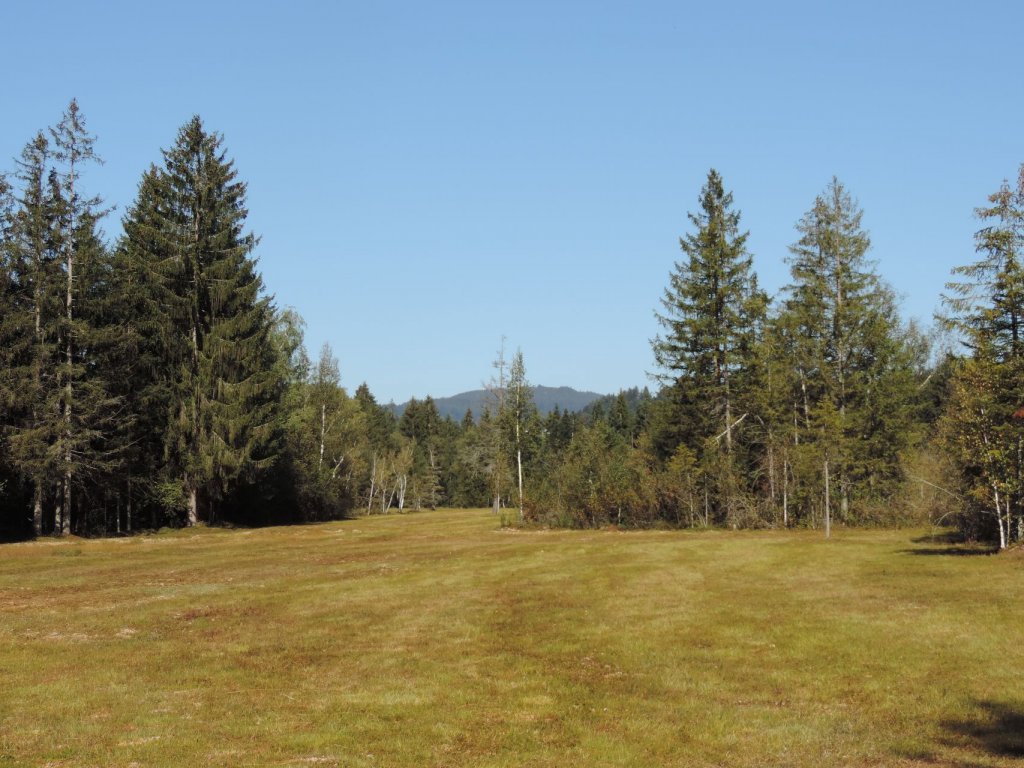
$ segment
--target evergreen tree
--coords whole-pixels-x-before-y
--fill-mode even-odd
[[[203,508],[212,521],[218,507],[237,487],[272,462],[276,404],[282,386],[270,337],[275,315],[251,255],[258,240],[245,230],[245,187],[222,149],[223,137],[207,131],[197,116],[180,128],[174,147],[164,152],[164,166],[144,175],[139,197],[125,226],[127,250],[140,265],[138,275],[157,284],[145,292],[167,301],[160,313],[160,366],[170,373],[156,390],[169,407],[163,451],[182,495],[186,524],[195,525]]]
[[[20,476],[14,468],[9,442],[11,429],[15,426],[18,411],[19,393],[15,367],[23,353],[28,336],[17,327],[21,302],[17,269],[19,258],[15,238],[15,200],[12,186],[4,175],[0,173],[0,539],[10,536],[18,536],[28,532],[32,520],[25,520]]]
[[[1024,223],[1024,167],[1022,163],[1015,186],[1005,182],[989,199],[989,204],[975,212],[986,225],[976,233],[976,250],[981,256],[976,262],[953,270],[961,279],[947,284],[950,294],[944,297],[950,312],[947,323],[959,332],[971,355],[954,369],[952,395],[944,421],[944,436],[959,469],[968,504],[960,523],[969,534],[997,537],[1001,548],[1024,538],[1024,414],[1021,392],[1024,387]]]
[[[529,448],[531,431],[535,434],[531,427],[538,419],[533,400],[532,389],[527,380],[522,350],[517,349],[510,367],[506,401],[507,405],[506,412],[510,435],[507,441],[514,452],[520,520],[524,519],[524,453],[530,454]]]
[[[58,443],[62,422],[60,383],[56,371],[61,313],[62,278],[59,258],[58,207],[50,174],[51,146],[41,131],[23,148],[16,175],[20,186],[16,194],[16,206],[11,224],[7,257],[10,272],[9,299],[2,327],[9,396],[8,405],[7,443],[13,465],[32,486],[32,531],[38,536],[48,529],[61,529],[61,515],[58,509],[57,478],[60,474],[60,455]]]
[[[664,373],[660,377],[673,389],[674,420],[679,430],[677,441],[701,453],[708,464],[710,477],[714,477],[715,495],[726,517],[732,517],[737,511],[739,489],[736,480],[736,428],[748,414],[750,396],[756,385],[751,379],[751,361],[767,303],[752,270],[752,258],[746,247],[748,233],[739,230],[740,213],[733,210],[733,195],[725,191],[720,175],[712,168],[699,197],[700,212],[688,215],[695,231],[679,239],[686,260],[677,262],[662,300],[663,312],[656,315],[665,333],[652,342],[655,361]]]
[[[899,454],[909,442],[909,405],[915,389],[893,292],[883,285],[866,256],[871,240],[861,224],[863,213],[837,178],[833,181],[796,226],[801,238],[791,247],[790,266],[794,280],[776,324],[777,346],[789,366],[788,399],[793,405],[794,465],[802,479],[804,505],[819,509],[827,534],[832,520],[832,497],[838,498],[841,519],[851,521],[850,501],[857,493],[866,500],[892,490],[901,477]]]

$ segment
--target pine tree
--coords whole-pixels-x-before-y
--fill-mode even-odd
[[[114,292],[121,298],[116,308],[118,319],[131,346],[120,377],[114,382],[132,419],[126,437],[126,470],[119,483],[126,510],[127,527],[147,525],[153,528],[174,521],[185,506],[180,480],[167,465],[166,444],[178,370],[176,350],[181,346],[173,312],[178,303],[173,277],[178,262],[172,232],[165,218],[167,210],[164,180],[157,166],[151,166],[142,176],[135,201],[129,208],[122,222],[124,233],[115,251]]]
[[[11,226],[7,257],[10,273],[9,300],[2,326],[9,393],[7,440],[12,463],[32,486],[32,530],[38,537],[52,525],[60,526],[55,477],[60,474],[60,457],[57,445],[61,428],[60,387],[56,372],[61,315],[61,273],[58,248],[59,241],[57,207],[50,175],[51,147],[43,132],[39,132],[25,147],[18,161],[16,205]]]
[[[524,453],[527,449],[531,424],[537,420],[536,408],[533,403],[532,389],[527,380],[522,350],[517,349],[510,367],[506,401],[507,405],[506,411],[511,433],[508,441],[514,453],[514,461],[516,468],[518,498],[520,521],[524,520]]]
[[[679,239],[686,260],[676,263],[661,303],[664,311],[655,314],[665,333],[651,342],[656,363],[664,371],[660,378],[672,388],[673,418],[679,432],[666,448],[670,454],[681,441],[702,454],[714,481],[726,517],[735,515],[739,489],[736,482],[735,429],[748,414],[749,398],[755,386],[750,376],[750,363],[767,304],[752,269],[752,258],[746,247],[748,233],[739,230],[740,213],[733,210],[733,195],[725,191],[720,175],[712,168],[699,197],[700,211],[688,216],[695,231]]]
[[[198,116],[183,125],[172,148],[164,152],[164,167],[147,172],[126,226],[126,249],[138,267],[137,274],[157,284],[144,292],[167,301],[160,313],[161,334],[160,365],[172,374],[160,389],[169,406],[164,452],[184,498],[186,525],[196,524],[204,508],[210,521],[236,488],[272,462],[276,407],[282,387],[271,338],[275,312],[251,257],[258,240],[246,231],[245,184],[237,180],[237,173],[222,148],[222,136],[207,131]]]
[[[95,232],[95,223],[99,216],[99,199],[83,197],[80,183],[83,167],[88,162],[102,162],[94,152],[95,137],[87,132],[84,119],[76,101],[72,100],[57,127],[50,129],[54,148],[54,158],[63,165],[63,172],[58,175],[59,183],[53,191],[58,227],[55,232],[59,238],[59,250],[64,266],[65,291],[60,344],[60,353],[63,359],[58,375],[63,392],[61,407],[63,422],[60,439],[63,481],[62,515],[60,523],[61,533],[70,533],[73,505],[73,483],[76,466],[92,436],[88,419],[75,412],[84,369],[76,348],[88,348],[89,325],[76,319],[76,302],[81,280],[75,276],[76,263],[81,258],[99,259],[103,248]],[[93,398],[103,398],[102,384],[90,393]],[[93,409],[103,406],[92,403]]]
[[[837,178],[833,181],[796,226],[801,238],[791,247],[790,267],[794,280],[775,326],[779,349],[788,368],[788,391],[794,443],[794,461],[808,494],[804,504],[820,508],[827,533],[831,525],[833,497],[838,498],[840,518],[851,521],[850,501],[857,491],[864,498],[889,490],[900,477],[899,455],[909,440],[909,400],[914,389],[893,293],[880,280],[866,256],[871,243],[868,234],[861,226],[863,213]]]
[[[12,187],[4,174],[0,174],[0,539],[5,533],[19,535],[28,530],[20,499],[20,478],[13,465],[9,441],[10,431],[15,425],[19,395],[14,365],[18,362],[19,352],[17,340],[26,338],[16,325],[20,300],[17,279],[18,254],[15,239],[15,200]]]
[[[996,534],[1001,548],[1024,536],[1024,423],[1021,392],[1024,387],[1024,209],[1024,167],[1022,163],[1015,186],[1005,182],[989,198],[989,205],[975,211],[985,225],[975,236],[978,261],[953,270],[963,279],[946,284],[951,293],[944,298],[950,314],[945,321],[959,333],[971,356],[955,369],[951,399],[944,420],[944,438],[961,472],[962,483],[969,503],[961,524],[970,534]]]

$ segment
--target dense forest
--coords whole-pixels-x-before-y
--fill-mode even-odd
[[[610,395],[578,414],[557,409],[542,416],[534,406],[523,353],[499,347],[483,411],[442,419],[432,398],[413,400],[398,418],[363,385],[351,394],[340,386],[339,363],[327,345],[312,359],[303,345],[303,321],[296,311],[275,306],[253,259],[259,239],[247,228],[246,191],[219,135],[194,116],[140,178],[137,197],[124,214],[118,238],[108,243],[101,229],[109,211],[86,183],[98,150],[74,100],[57,125],[30,137],[10,172],[0,182],[0,536],[109,535],[173,526],[302,522],[438,506],[491,506],[507,523],[564,526],[776,526],[888,525],[923,521],[956,524],[968,535],[1008,546],[1024,538],[1024,265],[1024,169],[1013,184],[1004,182],[978,211],[977,250],[951,278],[940,323],[956,346],[942,349],[927,332],[901,318],[897,299],[869,257],[870,242],[856,198],[834,177],[797,221],[788,257],[791,281],[776,298],[760,289],[737,206],[718,172],[709,171],[657,311],[662,333],[650,342],[657,377],[651,388]]]

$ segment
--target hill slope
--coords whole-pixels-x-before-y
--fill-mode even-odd
[[[540,413],[545,415],[557,407],[562,411],[580,412],[588,405],[602,397],[599,393],[576,390],[570,387],[557,387],[535,386],[533,390],[534,401]],[[460,393],[449,397],[433,398],[439,413],[443,418],[448,416],[457,420],[461,419],[469,408],[477,419],[483,411],[488,401],[487,390],[479,389]],[[393,405],[388,406],[396,416],[401,416],[407,404]]]

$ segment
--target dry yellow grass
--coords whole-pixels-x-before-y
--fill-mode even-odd
[[[501,530],[486,511],[443,511],[304,527],[233,531],[205,529],[109,541],[44,541],[0,547],[0,765],[98,766],[245,765],[312,766],[1012,766],[1024,761],[1024,559],[957,555],[962,550],[921,533],[842,531],[829,543],[814,532],[597,532]]]

